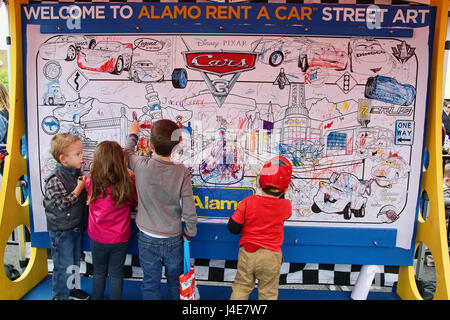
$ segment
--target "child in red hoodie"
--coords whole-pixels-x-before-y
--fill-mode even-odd
[[[260,172],[259,183],[262,189],[262,195],[255,195],[245,198],[238,206],[228,223],[229,230],[235,234],[241,233],[237,272],[232,288],[231,300],[247,300],[255,285],[255,279],[258,279],[258,299],[263,300],[276,300],[278,296],[278,289],[281,265],[283,260],[281,249],[284,237],[283,229],[285,220],[290,218],[292,210],[290,201],[283,197],[290,184],[292,172],[292,166],[286,158],[280,156],[272,159],[265,164]]]

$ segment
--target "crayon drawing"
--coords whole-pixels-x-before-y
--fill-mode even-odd
[[[399,226],[404,221],[414,221],[415,199],[410,199],[410,193],[416,196],[417,184],[409,178],[420,173],[420,160],[412,155],[421,151],[425,109],[426,84],[419,78],[420,70],[428,70],[428,53],[422,39],[280,36],[234,35],[77,35],[52,35],[36,33],[27,59],[37,62],[30,70],[36,77],[34,89],[28,96],[28,108],[33,105],[35,112],[28,112],[29,135],[39,154],[35,167],[34,201],[39,201],[43,180],[55,164],[48,151],[52,136],[60,132],[71,132],[81,137],[84,148],[84,173],[88,172],[95,148],[102,140],[116,140],[124,147],[134,113],[140,125],[139,155],[150,155],[145,143],[150,137],[152,123],[160,119],[170,119],[179,124],[183,139],[172,155],[172,159],[187,166],[191,172],[198,215],[203,219],[225,222],[245,195],[258,194],[258,173],[264,162],[279,154],[289,159],[294,168],[291,186],[285,197],[292,201],[293,213],[288,224],[296,225]]]

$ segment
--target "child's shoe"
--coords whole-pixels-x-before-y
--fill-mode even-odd
[[[69,300],[88,300],[90,299],[90,295],[84,291],[79,289],[73,289],[72,291],[71,289],[69,296]]]

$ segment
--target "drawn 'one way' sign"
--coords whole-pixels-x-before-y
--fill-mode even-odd
[[[398,145],[412,145],[413,143],[414,127],[414,121],[404,120],[397,120],[396,122],[395,137],[395,144]]]

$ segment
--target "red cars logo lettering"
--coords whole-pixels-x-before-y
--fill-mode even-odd
[[[257,55],[257,53],[251,52],[233,52],[220,51],[216,52],[184,52],[186,63],[188,68],[199,71],[203,71],[221,76],[254,69]]]
[[[253,52],[219,51],[188,51],[183,53],[187,68],[201,72],[204,79],[219,107],[221,107],[238,78],[241,72],[253,70],[259,53]],[[233,75],[231,79],[229,80],[221,78],[226,75]],[[208,75],[208,74],[219,76],[220,77],[212,80]]]

